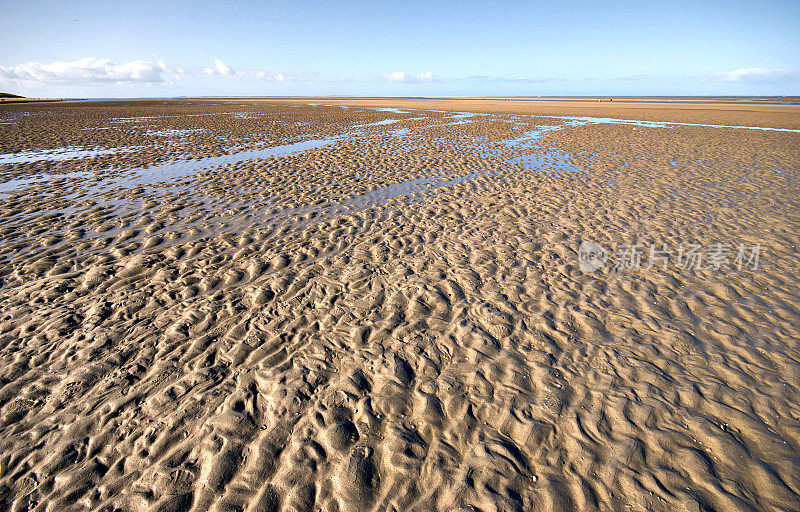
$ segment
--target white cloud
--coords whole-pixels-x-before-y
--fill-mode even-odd
[[[565,79],[552,77],[534,78],[528,77],[521,75],[514,78],[500,77],[497,81],[506,82],[533,83],[534,84],[540,83],[544,83],[556,81],[562,81]]]
[[[206,67],[202,70],[208,75],[213,76],[220,76],[236,78],[238,74],[234,70],[234,69],[227,65],[222,61],[218,59],[213,60],[214,67]]]
[[[793,82],[800,81],[800,71],[770,68],[741,68],[736,70],[728,72],[719,72],[703,79],[703,81],[715,80],[729,82],[759,82],[774,83]]]
[[[472,82],[490,82],[513,83],[529,83],[534,84],[561,81],[565,81],[564,78],[551,77],[537,78],[532,78],[521,75],[502,75],[498,76],[480,75],[469,75],[462,79]]]
[[[231,76],[235,75],[234,70],[230,67],[226,65],[219,59],[214,60],[215,67],[218,73],[223,76]]]
[[[386,73],[382,75],[385,80],[395,82],[403,82],[406,76],[404,72],[397,71],[393,72],[386,74]]]
[[[380,76],[386,81],[398,83],[417,83],[425,81],[432,81],[436,79],[434,75],[431,71],[420,73],[415,75],[407,74],[401,71],[397,71],[383,74]]]
[[[202,69],[204,73],[211,76],[217,76],[239,80],[262,81],[277,81],[282,82],[288,80],[306,80],[314,77],[316,75],[309,73],[296,73],[278,72],[263,70],[254,70],[250,69],[242,70],[235,70],[218,59],[214,59],[214,67],[206,67]]]
[[[170,83],[187,78],[207,76],[246,81],[288,81],[308,80],[317,76],[312,73],[304,73],[280,72],[264,70],[236,70],[219,59],[213,60],[213,67],[188,67],[167,65],[163,59],[153,54],[153,61],[137,60],[121,64],[117,64],[109,60],[89,57],[71,61],[62,61],[50,63],[29,62],[14,66],[0,66],[0,82],[12,82],[16,84],[77,84],[81,85],[102,84],[143,84]]]
[[[110,60],[89,57],[71,61],[61,61],[45,64],[34,62],[29,62],[15,66],[0,66],[0,80],[37,82],[44,83],[157,83],[164,82],[167,68],[163,61],[156,63],[147,61],[137,60],[121,64],[116,64]]]

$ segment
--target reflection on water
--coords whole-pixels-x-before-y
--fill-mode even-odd
[[[74,172],[65,173],[54,175],[40,175],[24,178],[14,179],[0,183],[0,193],[8,193],[13,191],[20,190],[33,185],[59,179],[87,178],[93,174],[87,171],[76,171]]]
[[[375,122],[364,125],[362,126],[368,126],[385,125],[392,124],[403,120],[401,119],[387,119]]]
[[[245,160],[274,158],[325,146],[333,143],[336,139],[314,139],[311,140],[254,150],[249,150],[213,157],[200,158],[195,160],[167,162],[143,168],[134,169],[135,175],[129,178],[116,179],[114,184],[119,187],[131,187],[166,182],[176,178],[187,176],[201,170],[240,162]]]
[[[555,149],[551,149],[545,153],[525,155],[506,160],[507,164],[518,164],[525,168],[548,174],[570,172],[585,172],[581,167],[569,161],[568,156],[559,150]]]
[[[685,126],[738,129],[761,130],[766,131],[789,132],[800,133],[800,129],[795,129],[764,127],[729,125],[719,125],[694,123],[646,121],[609,118],[586,117],[574,116],[540,116],[556,119],[561,119],[573,122],[572,126],[576,126],[584,124],[623,124],[653,128],[669,128],[677,126]]]
[[[458,176],[450,174],[413,178],[394,184],[386,185],[334,204],[332,208],[337,209],[359,210],[387,203],[391,200],[405,197],[406,202],[415,202],[422,199],[436,189],[464,182],[477,177],[484,176],[498,171],[484,170]]]
[[[339,207],[347,209],[363,209],[387,202],[392,199],[420,194],[425,191],[424,185],[431,184],[442,177],[420,177],[403,181],[396,184],[392,184],[377,188],[355,197],[343,200],[335,205]]]
[[[503,141],[504,144],[509,147],[517,147],[526,145],[536,141],[547,133],[561,129],[566,127],[563,125],[538,125],[534,129],[526,131],[522,136],[516,138]]]
[[[95,149],[89,150],[78,147],[65,147],[51,150],[24,151],[15,153],[0,154],[0,165],[4,164],[27,163],[38,161],[55,161],[84,158],[121,153],[132,152],[142,148],[140,147],[126,147],[107,149]]]
[[[129,170],[129,175],[122,177],[109,177],[97,183],[86,183],[89,188],[109,190],[115,188],[133,188],[140,185],[151,185],[157,183],[167,182],[173,179],[190,175],[203,169],[230,164],[251,159],[263,159],[283,156],[332,144],[337,139],[315,139],[295,143],[254,150],[240,151],[236,153],[193,160],[167,162],[143,168],[137,168]],[[20,179],[15,179],[0,183],[0,192],[9,192],[52,180],[68,178],[87,178],[95,176],[95,171],[77,171],[66,173],[47,175],[41,175]],[[112,152],[120,150],[107,150]]]
[[[401,108],[383,107],[371,107],[370,109],[372,110],[385,112],[402,113],[409,113],[409,110],[399,109]]]
[[[190,134],[195,133],[202,133],[207,131],[202,128],[194,128],[192,129],[171,129],[149,130],[146,132],[148,135],[164,137],[179,137]]]

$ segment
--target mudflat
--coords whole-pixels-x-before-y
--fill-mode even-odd
[[[374,98],[29,103],[0,106],[0,508],[7,510],[484,511],[544,510],[787,511],[800,509],[800,149],[800,105],[781,105]]]
[[[402,108],[414,108],[478,112],[498,114],[516,114],[550,116],[584,116],[669,122],[685,122],[703,124],[765,126],[800,129],[800,105],[797,98],[771,99],[765,102],[710,98],[705,100],[685,98],[621,98],[611,101],[606,98],[393,98],[327,98],[324,103],[339,105],[366,106],[392,106]],[[319,101],[314,98],[307,101]]]

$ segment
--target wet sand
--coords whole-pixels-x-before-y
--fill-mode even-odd
[[[5,510],[484,511],[548,510],[693,511],[800,510],[800,380],[798,246],[800,235],[800,106],[637,105],[399,99],[213,100],[7,104],[0,108],[0,508]],[[608,251],[606,264],[589,269],[580,247],[594,241]],[[679,266],[692,244],[702,248],[698,266]],[[760,127],[774,130],[665,124],[660,122]],[[620,124],[587,116],[646,121]]]
[[[558,98],[544,98],[531,101],[524,99],[494,99],[482,98],[462,99],[418,98],[331,98],[323,100],[325,104],[359,106],[390,106],[404,108],[414,108],[493,113],[550,116],[585,116],[654,121],[664,121],[727,125],[768,126],[783,128],[800,128],[800,104],[737,104],[726,102],[699,104],[695,102],[670,99],[660,102],[648,102],[622,99],[611,102],[592,99],[566,101]],[[308,101],[323,102],[317,98]],[[283,100],[290,103],[296,100]]]

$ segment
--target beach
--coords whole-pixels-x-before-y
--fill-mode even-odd
[[[458,98],[209,98],[135,101],[25,103],[0,105],[0,508],[5,510],[480,511],[800,511],[800,105],[666,99],[654,101]]]

